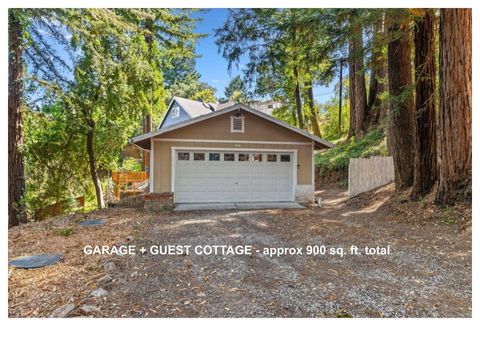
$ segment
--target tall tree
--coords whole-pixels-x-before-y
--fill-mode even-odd
[[[217,100],[215,95],[216,89],[204,82],[200,81],[201,75],[195,70],[192,71],[180,79],[174,82],[167,90],[168,94],[167,98],[169,102],[173,97],[173,96],[177,96],[194,100],[206,102],[216,102]]]
[[[303,109],[302,96],[302,92],[300,86],[300,76],[299,72],[298,67],[299,66],[295,65],[293,67],[293,72],[295,88],[294,91],[296,110],[297,126],[302,129],[305,129],[305,125]]]
[[[414,101],[412,87],[412,83],[410,33],[408,29],[408,19],[403,10],[391,10],[388,20],[389,34],[392,38],[388,45],[388,74],[390,101],[390,121],[387,134],[389,147],[393,152],[393,156],[395,172],[395,180],[397,192],[403,190],[413,185],[414,163]]]
[[[436,117],[436,110],[435,91],[436,87],[435,44],[435,16],[433,10],[426,10],[422,16],[415,21],[414,34],[415,56],[414,62],[415,68],[415,131],[416,129],[414,179],[412,197],[416,198],[428,192],[434,184],[437,178]]]
[[[14,226],[26,222],[26,213],[22,201],[25,188],[23,151],[22,147],[23,143],[23,90],[24,64],[23,60],[24,52],[24,46],[22,16],[22,10],[10,9],[8,14],[9,38],[9,74],[8,119],[8,207],[9,227]]]
[[[196,38],[192,31],[195,22],[187,12],[167,9],[44,9],[30,28],[33,38],[29,59],[32,69],[31,77],[48,93],[52,94],[69,110],[65,117],[73,124],[71,128],[84,138],[84,153],[88,159],[90,177],[95,189],[98,208],[105,206],[99,177],[117,161],[119,151],[135,131],[141,131],[141,125],[146,115],[154,116],[164,111],[166,93],[163,85],[162,68],[171,55],[188,54],[191,44]],[[63,46],[70,58],[62,60],[51,43],[54,39]],[[37,24],[45,31],[51,35],[48,39],[42,38],[40,28],[36,28]],[[145,26],[146,22],[153,26]],[[56,66],[63,63],[63,67]]]
[[[381,117],[382,102],[380,96],[383,93],[386,73],[386,60],[383,54],[383,45],[385,33],[384,18],[383,14],[377,18],[373,25],[373,30],[371,50],[370,73],[369,89],[368,93],[367,110],[367,118],[370,126],[377,126]]]
[[[154,27],[154,19],[147,19],[144,23],[145,33],[144,37],[147,48],[147,55],[149,64],[152,69],[155,65],[154,61],[155,57],[154,50],[154,36],[155,32]],[[154,87],[155,85],[153,81],[150,85],[150,91],[146,90],[147,96],[147,101],[149,106],[146,107],[146,112],[144,116],[142,127],[143,133],[148,133],[152,131],[152,123],[153,121],[152,116],[153,102],[155,101],[154,97],[155,89]],[[142,151],[142,171],[149,171],[150,165],[150,151]]]
[[[351,17],[353,31],[349,43],[349,61],[350,99],[351,122],[353,126],[350,134],[361,137],[364,133],[368,124],[366,116],[367,108],[367,97],[364,70],[363,41],[362,26],[355,17],[353,13]]]
[[[291,64],[293,68],[293,79],[295,86],[294,94],[296,107],[297,119],[298,123],[297,126],[302,129],[305,129],[305,124],[303,108],[301,82],[299,66],[300,68],[300,58],[298,43],[298,14],[296,9],[292,9],[289,13],[290,17],[290,21],[289,28],[287,31],[287,38],[291,38],[290,47],[292,55]]]
[[[314,128],[315,124],[308,124],[312,117],[305,116],[305,110],[310,113],[309,106],[303,107],[308,101],[308,92],[305,86],[309,76],[313,75],[312,84],[318,83],[317,74],[323,73],[317,69],[326,62],[331,48],[325,46],[329,37],[325,35],[322,18],[325,14],[323,9],[235,9],[229,11],[229,16],[222,28],[216,30],[216,42],[228,62],[230,69],[233,64],[239,64],[241,56],[246,54],[249,59],[244,72],[244,79],[250,84],[254,83],[256,96],[270,96],[282,102],[284,106],[275,114],[285,120],[305,129]],[[325,73],[331,73],[327,67]]]
[[[349,124],[349,129],[348,136],[349,138],[355,136],[356,132],[356,116],[355,112],[356,94],[355,87],[356,83],[355,78],[355,73],[354,50],[354,44],[351,39],[348,44],[349,53],[348,60],[349,90],[348,95],[349,93],[349,101],[350,105],[349,118],[350,119]]]
[[[365,79],[364,68],[363,31],[361,25],[355,25],[353,37],[354,74],[355,88],[354,86],[355,96],[354,108],[356,127],[355,125],[356,135],[361,137],[364,133],[368,125],[366,114],[367,108],[367,99]]]
[[[472,70],[472,18],[471,9],[440,9],[440,71],[439,75],[440,89],[440,109],[438,129],[439,135],[438,139],[439,157],[438,188],[435,201],[440,204],[451,204],[457,201],[466,200],[471,200],[472,184]]]
[[[247,102],[247,90],[246,85],[241,76],[238,75],[231,79],[229,83],[225,88],[224,93],[226,102],[227,100],[243,103]]]
[[[312,125],[313,134],[319,137],[321,137],[321,133],[320,128],[318,122],[318,117],[317,110],[315,105],[315,101],[313,92],[313,88],[312,75],[309,75],[308,78],[305,83],[305,88],[307,92],[307,100],[309,111],[310,119],[311,127]]]

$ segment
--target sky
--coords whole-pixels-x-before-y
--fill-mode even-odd
[[[227,62],[218,51],[214,35],[216,29],[222,26],[228,15],[228,9],[206,9],[205,11],[195,16],[200,19],[197,24],[196,32],[208,35],[204,38],[197,40],[196,53],[200,56],[197,60],[196,67],[197,71],[201,74],[201,80],[216,88],[216,94],[217,98],[224,97],[224,90],[231,78],[242,73],[242,69],[249,60],[245,57],[240,61],[240,70],[234,65],[230,74],[228,70]],[[318,103],[324,103],[335,95],[334,86],[338,79],[335,79],[328,87],[318,86],[314,86],[314,97]]]
[[[200,73],[202,81],[207,83],[216,89],[216,97],[220,98],[224,97],[224,90],[230,80],[237,75],[242,74],[242,70],[248,62],[247,56],[243,56],[240,61],[239,67],[234,65],[229,73],[228,69],[227,62],[219,52],[215,40],[214,34],[216,29],[222,26],[228,15],[228,9],[224,8],[204,9],[206,10],[193,14],[199,20],[196,27],[196,31],[207,36],[197,40],[196,48],[196,52],[198,56],[196,63],[196,70]],[[319,86],[314,86],[314,97],[318,103],[323,103],[335,96],[334,87],[339,79],[334,79],[332,83],[327,87]],[[55,41],[53,45],[60,55],[65,60],[70,63],[67,54]]]

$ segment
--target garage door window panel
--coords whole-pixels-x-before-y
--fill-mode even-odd
[[[204,161],[205,159],[205,153],[194,153],[193,159],[195,160],[193,161]]]
[[[224,153],[224,161],[234,161],[235,159],[235,154],[231,153]]]
[[[238,161],[242,162],[249,161],[249,154],[242,154],[242,153],[238,155]]]
[[[275,154],[268,154],[267,157],[267,162],[277,162],[277,155]]]
[[[283,162],[290,162],[291,160],[291,156],[288,154],[284,154],[280,155],[280,161]]]
[[[186,152],[179,152],[178,155],[178,160],[187,161],[190,159],[190,153]]]
[[[209,153],[209,161],[220,161],[220,153]]]

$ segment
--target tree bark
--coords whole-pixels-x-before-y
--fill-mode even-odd
[[[95,155],[94,148],[94,126],[90,126],[90,127],[87,133],[86,140],[86,146],[88,155],[91,178],[94,184],[97,202],[97,206],[100,210],[105,207],[104,203],[103,194],[97,171]]]
[[[414,64],[415,68],[416,91],[415,100],[415,128],[416,132],[415,145],[414,185],[413,187],[412,198],[416,199],[430,191],[437,178],[436,127],[436,112],[435,89],[436,83],[435,78],[436,74],[435,59],[435,16],[432,10],[426,10],[425,15],[420,19],[416,21],[414,32],[415,56]]]
[[[343,84],[343,58],[340,62],[339,82],[339,99],[338,118],[338,136],[342,135],[341,134],[342,126],[342,110]]]
[[[149,32],[145,34],[144,38],[146,43],[148,47],[148,51],[149,61],[150,66],[154,66],[153,61],[153,41],[154,25],[153,20],[150,19],[145,22],[145,27]],[[151,111],[145,115],[143,121],[143,133],[148,133],[152,131],[152,116]],[[149,171],[150,163],[150,152],[143,150],[142,163],[142,171]],[[152,82],[150,89],[149,100],[150,110],[153,106],[154,96],[154,84]]]
[[[353,57],[354,49],[354,45],[352,41],[349,41],[349,55],[348,59],[349,75],[349,102],[350,106],[349,117],[349,129],[348,138],[355,136],[356,132],[356,126],[355,101],[356,103],[355,96],[355,65]]]
[[[355,28],[354,39],[353,41],[354,45],[355,87],[355,109],[356,131],[356,135],[362,137],[368,126],[368,122],[366,116],[367,104],[366,89],[365,76],[363,71],[364,69],[363,40],[362,27],[358,26]]]
[[[368,125],[366,121],[366,116],[367,104],[365,78],[363,71],[364,66],[363,53],[363,41],[362,28],[358,25],[354,30],[354,34],[352,39],[349,43],[349,78],[350,118],[350,127],[349,136],[362,137]]]
[[[382,104],[381,103],[380,95],[384,90],[384,83],[386,71],[385,70],[385,59],[380,48],[378,36],[384,33],[384,25],[383,18],[380,22],[374,25],[373,45],[372,54],[372,62],[371,66],[369,88],[367,106],[367,118],[370,126],[376,126],[380,123],[381,108]]]
[[[318,123],[318,119],[316,110],[315,105],[313,90],[313,85],[311,80],[310,78],[307,82],[306,80],[305,86],[307,90],[307,94],[308,104],[310,111],[310,121],[312,125],[312,129],[315,136],[321,137],[321,133],[320,128]]]
[[[9,227],[15,226],[26,222],[27,218],[24,206],[22,200],[25,190],[24,163],[22,150],[23,140],[23,113],[22,109],[23,93],[23,58],[24,48],[21,22],[14,9],[9,10],[9,74],[8,119],[8,211]]]
[[[303,108],[301,96],[301,91],[300,87],[299,74],[296,64],[293,68],[294,77],[295,85],[295,100],[297,116],[298,125],[301,129],[305,129],[305,126],[303,112]]]
[[[412,84],[411,61],[411,48],[406,30],[400,30],[400,26],[394,19],[390,19],[389,31],[394,39],[388,45],[388,73],[390,100],[390,121],[388,135],[389,148],[392,152],[394,162],[396,190],[401,191],[413,185],[414,153],[414,103],[413,94],[410,88]]]
[[[436,197],[436,202],[441,205],[451,204],[464,200],[471,201],[472,185],[472,60],[472,18],[471,9],[440,9],[440,65],[439,73],[440,91],[440,112],[438,128],[439,167],[438,176],[439,180]]]

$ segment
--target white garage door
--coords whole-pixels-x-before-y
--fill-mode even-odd
[[[280,202],[293,201],[293,167],[294,158],[293,153],[281,152],[216,151],[205,151],[199,150],[187,151],[177,150],[175,154],[174,185],[175,203],[184,203],[229,202]]]

